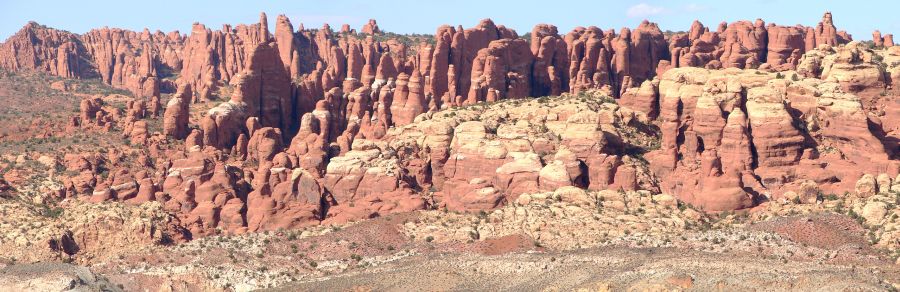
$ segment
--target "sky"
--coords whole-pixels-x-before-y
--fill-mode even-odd
[[[104,26],[138,30],[145,28],[167,32],[177,30],[189,34],[192,23],[199,22],[217,30],[224,24],[257,23],[260,11],[268,14],[270,26],[274,26],[276,15],[286,14],[295,26],[302,22],[307,28],[316,28],[327,22],[336,29],[346,22],[358,30],[370,18],[376,19],[381,30],[398,33],[433,33],[441,24],[462,25],[467,28],[476,25],[480,19],[489,18],[522,34],[529,32],[536,23],[555,24],[562,35],[577,26],[597,26],[605,29],[610,28],[635,27],[644,19],[658,23],[662,30],[686,31],[695,19],[714,29],[721,21],[752,20],[761,18],[770,24],[816,26],[825,11],[832,11],[837,29],[849,31],[856,40],[870,40],[873,30],[879,29],[884,33],[900,33],[900,21],[895,17],[900,9],[900,0],[857,1],[743,0],[739,1],[689,0],[661,1],[520,0],[516,1],[482,0],[391,0],[383,1],[361,0],[266,0],[248,1],[226,0],[163,0],[141,1],[103,0],[86,1],[32,0],[0,0],[0,40],[5,40],[30,21],[80,34]]]

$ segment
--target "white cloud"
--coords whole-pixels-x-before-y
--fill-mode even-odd
[[[708,9],[708,7],[698,4],[694,3],[690,3],[685,6],[684,9],[687,12],[699,12],[704,11]]]
[[[625,14],[629,17],[635,18],[644,17],[661,14],[661,13],[665,12],[665,8],[661,6],[655,6],[644,3],[639,3],[641,4],[634,5],[628,8]]]

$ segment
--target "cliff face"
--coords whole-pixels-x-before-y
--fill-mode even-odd
[[[802,54],[822,44],[835,45],[849,42],[849,36],[835,28],[829,12],[816,27],[789,27],[743,21],[719,25],[718,31],[711,31],[696,21],[688,33],[665,36],[656,24],[645,21],[633,30],[623,28],[618,35],[612,30],[603,31],[595,27],[579,28],[561,36],[553,25],[536,25],[531,35],[530,54],[511,55],[521,64],[506,63],[496,48],[489,48],[494,41],[519,38],[515,31],[486,19],[470,30],[448,26],[438,27],[433,43],[410,47],[395,40],[377,41],[333,32],[327,25],[316,32],[295,28],[283,14],[277,18],[274,34],[269,32],[267,16],[263,13],[258,24],[232,26],[226,25],[219,30],[212,30],[196,22],[188,36],[175,31],[167,34],[104,28],[77,35],[30,23],[0,46],[0,65],[9,70],[37,70],[69,78],[101,78],[105,83],[128,90],[139,96],[157,96],[159,90],[174,91],[174,82],[160,80],[178,73],[178,82],[192,85],[195,100],[214,99],[216,88],[228,84],[246,65],[250,55],[257,45],[272,40],[277,44],[280,61],[291,78],[300,79],[310,74],[317,88],[312,94],[321,96],[333,87],[341,87],[346,94],[360,86],[373,86],[376,72],[388,73],[381,82],[415,70],[421,75],[428,108],[433,109],[487,99],[489,94],[500,98],[575,92],[590,88],[605,88],[617,96],[629,87],[635,87],[670,68],[684,67],[729,68],[761,68],[781,71],[795,68]],[[375,37],[381,31],[373,19],[363,29],[363,36]],[[380,57],[386,54],[392,56],[391,69],[381,68]],[[890,35],[883,39],[879,34],[878,44],[891,43]],[[357,80],[362,85],[344,84],[347,77]],[[484,76],[485,70],[496,77]],[[496,78],[507,73],[510,77]]]
[[[3,68],[14,71],[29,70],[44,71],[54,75],[70,78],[78,78],[89,76],[92,72],[89,64],[87,64],[88,53],[76,34],[45,27],[34,22],[29,22],[17,33],[4,42],[0,48],[0,62]]]
[[[146,97],[159,96],[160,80],[158,70],[170,71],[171,66],[180,66],[181,59],[176,50],[180,50],[181,38],[176,32],[167,36],[159,32],[152,34],[147,31],[140,33],[125,30],[104,28],[93,30],[83,35],[78,35],[45,27],[34,22],[30,23],[0,46],[0,66],[8,70],[15,71],[26,70],[43,71],[53,75],[69,78],[98,78],[107,84],[130,91],[136,96]]]
[[[485,19],[472,28],[441,26],[430,43],[411,44],[384,38],[373,20],[359,34],[332,31],[327,25],[317,30],[296,29],[286,17],[278,16],[274,33],[269,31],[265,13],[259,23],[212,30],[195,23],[189,36],[103,28],[80,36],[30,24],[0,47],[0,64],[11,70],[36,70],[73,78],[100,78],[105,83],[132,91],[135,98],[124,121],[103,109],[101,100],[82,101],[80,126],[122,127],[133,142],[149,147],[155,174],[118,172],[99,182],[88,166],[71,169],[84,174],[67,182],[66,196],[90,195],[92,201],[119,200],[136,203],[159,200],[196,234],[210,234],[216,227],[231,232],[266,230],[345,221],[438,206],[460,211],[492,209],[516,200],[520,195],[570,186],[589,189],[663,192],[712,212],[751,208],[764,199],[783,197],[799,189],[838,193],[857,189],[856,181],[865,174],[897,175],[896,144],[900,127],[893,112],[897,50],[871,51],[835,29],[829,13],[816,28],[778,26],[758,20],[721,24],[715,32],[695,21],[688,33],[665,36],[656,24],[644,21],[636,29],[602,30],[596,27],[578,28],[562,36],[553,25],[536,25],[528,42],[512,30]],[[173,90],[178,89],[165,106],[163,133],[154,137],[147,133],[145,96],[149,98],[153,115],[160,114],[160,91]],[[233,90],[227,100],[192,116],[190,104],[217,99],[218,89],[228,84]],[[166,136],[185,141],[183,147],[160,150]],[[162,80],[172,72],[180,72],[176,81]],[[528,99],[545,95],[563,95],[557,98]]]

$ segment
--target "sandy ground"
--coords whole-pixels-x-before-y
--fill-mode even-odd
[[[891,289],[881,279],[888,277],[896,279],[900,273],[895,265],[875,262],[861,267],[826,264],[814,262],[784,262],[780,260],[760,258],[752,255],[710,253],[671,248],[602,248],[563,253],[517,253],[493,256],[475,255],[454,255],[413,257],[356,273],[338,275],[312,281],[291,283],[269,291],[344,291],[348,290],[403,291],[520,291],[589,289],[594,290],[635,291],[685,289],[707,291],[882,291]]]

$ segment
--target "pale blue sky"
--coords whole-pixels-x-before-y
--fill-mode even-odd
[[[826,10],[832,10],[837,27],[852,33],[855,39],[868,40],[876,27],[884,33],[900,33],[900,1],[837,1],[741,0],[739,5],[731,1],[697,0],[657,1],[522,0],[514,1],[479,0],[443,0],[439,1],[419,0],[296,0],[292,1],[180,0],[131,1],[113,0],[79,1],[0,0],[0,40],[4,40],[17,31],[30,19],[45,25],[82,34],[92,28],[106,26],[140,30],[146,27],[153,30],[189,32],[192,23],[198,21],[214,28],[220,28],[223,23],[257,23],[259,12],[267,12],[272,27],[277,14],[286,14],[295,25],[301,22],[308,27],[320,27],[324,21],[336,27],[345,22],[358,29],[370,18],[376,18],[382,30],[400,33],[433,33],[440,24],[474,26],[481,18],[492,18],[495,22],[515,29],[522,35],[538,23],[556,24],[564,34],[574,27],[594,25],[604,28],[634,27],[645,18],[658,23],[663,30],[687,30],[694,19],[698,19],[708,26],[714,27],[723,20],[729,21],[762,18],[768,22],[788,25],[799,24],[814,26]]]

